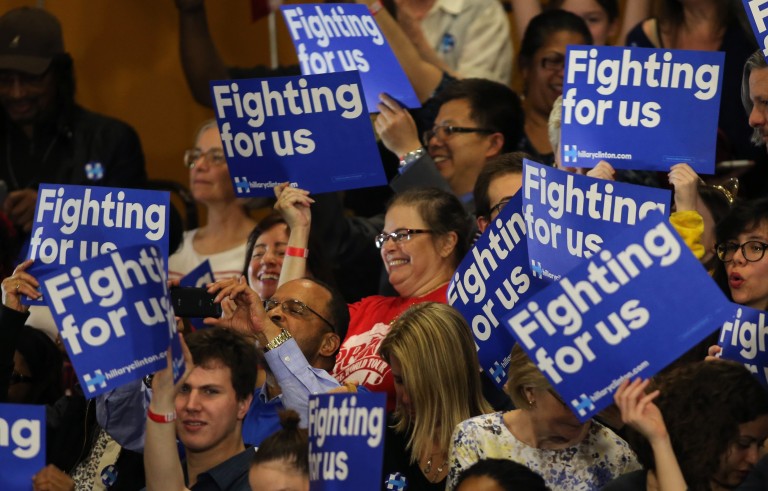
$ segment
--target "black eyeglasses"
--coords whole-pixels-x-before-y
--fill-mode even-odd
[[[550,55],[546,56],[541,59],[541,67],[546,70],[555,71],[559,71],[565,68],[565,55],[557,53]]]
[[[425,146],[428,146],[431,139],[436,136],[441,140],[445,140],[455,133],[476,133],[491,134],[496,132],[495,130],[484,128],[475,128],[463,127],[441,124],[442,125],[437,125],[423,133],[423,142]]]
[[[512,198],[512,196],[506,196],[501,199],[497,204],[492,207],[491,208],[489,214],[489,218],[493,216],[494,212],[499,213],[500,213],[509,202]]]
[[[193,169],[199,160],[203,158],[211,165],[216,166],[225,165],[226,163],[225,155],[223,150],[219,148],[214,148],[204,152],[197,148],[193,149],[189,149],[184,151],[184,164],[188,169]]]
[[[34,377],[30,376],[24,375],[13,370],[10,376],[10,385],[14,385],[20,383],[31,383],[34,381]]]
[[[732,261],[736,250],[741,249],[742,254],[746,261],[751,262],[755,262],[761,260],[764,256],[768,244],[760,241],[752,240],[739,244],[732,242],[728,242],[717,244],[715,249],[718,259],[723,262],[728,262]]]
[[[335,332],[333,324],[316,311],[301,301],[294,299],[288,299],[281,301],[273,299],[264,300],[264,308],[267,313],[279,305],[282,309],[282,311],[295,317],[306,319],[307,315],[307,312],[310,312],[319,318]]]
[[[399,229],[390,233],[383,232],[377,235],[375,239],[375,244],[377,248],[381,249],[386,242],[391,239],[395,243],[411,240],[411,235],[424,234],[430,234],[434,232],[432,230],[416,229]]]

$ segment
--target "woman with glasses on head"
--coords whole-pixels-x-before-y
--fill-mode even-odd
[[[241,273],[248,236],[257,223],[249,216],[241,200],[236,197],[225,158],[219,131],[215,120],[209,120],[199,128],[195,141],[195,147],[186,151],[184,157],[184,165],[189,168],[190,178],[190,190],[195,200],[206,207],[207,215],[207,222],[204,226],[185,232],[181,248],[169,257],[169,279],[174,280],[182,277],[206,260],[209,260],[215,279],[222,279],[237,276]]]
[[[636,457],[627,444],[613,432],[596,421],[581,423],[568,406],[554,390],[547,379],[519,346],[515,345],[512,351],[506,389],[518,409],[474,417],[459,424],[453,433],[450,460],[451,468],[446,489],[453,490],[462,471],[482,459],[496,458],[512,460],[522,464],[542,476],[551,490],[597,490],[617,476],[640,468]]]
[[[366,386],[369,390],[388,392],[388,409],[394,409],[395,393],[390,367],[377,355],[378,346],[389,331],[391,322],[413,304],[429,301],[447,303],[446,293],[449,281],[455,269],[468,250],[471,230],[471,222],[458,198],[449,193],[433,188],[418,188],[394,195],[387,208],[383,229],[374,242],[379,249],[390,282],[399,295],[395,297],[371,296],[349,305],[350,319],[348,333],[342,344],[333,373],[340,382],[353,382]],[[308,237],[311,216],[310,207],[313,202],[306,191],[282,184],[274,189],[278,198],[275,208],[283,214],[290,227],[291,234],[280,280],[281,284],[305,275]]]
[[[727,215],[716,227],[717,244],[715,250],[720,263],[716,265],[714,277],[729,298],[735,303],[761,310],[768,310],[768,259],[764,256],[768,246],[768,197],[756,200],[736,203]]]
[[[532,19],[525,31],[519,54],[519,61],[523,82],[523,106],[525,117],[524,137],[517,148],[531,154],[534,161],[551,166],[554,161],[554,151],[550,143],[548,132],[548,120],[555,101],[562,93],[564,77],[566,45],[592,45],[592,35],[581,17],[564,10],[551,10],[538,15]]]

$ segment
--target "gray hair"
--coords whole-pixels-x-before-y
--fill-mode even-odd
[[[768,64],[763,53],[762,49],[758,49],[746,60],[743,70],[743,74],[741,88],[741,95],[742,103],[746,111],[748,118],[753,109],[753,103],[750,96],[749,83],[750,76],[753,70],[768,68]],[[751,139],[752,143],[758,146],[763,146],[763,139],[758,129],[755,129]]]

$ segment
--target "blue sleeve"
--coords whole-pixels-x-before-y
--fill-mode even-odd
[[[339,382],[326,371],[310,366],[294,339],[290,339],[277,347],[265,353],[266,360],[282,391],[282,401],[285,408],[294,410],[301,416],[300,427],[306,428],[308,424],[308,417],[309,395],[325,393],[340,386]]]
[[[149,405],[150,392],[140,380],[123,385],[96,398],[96,415],[98,423],[114,440],[124,448],[143,454],[146,418],[146,412]]]

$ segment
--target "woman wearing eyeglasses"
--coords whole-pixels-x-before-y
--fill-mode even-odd
[[[517,344],[512,351],[506,389],[518,409],[478,416],[459,423],[453,434],[447,490],[453,489],[461,472],[480,460],[491,458],[508,459],[523,464],[543,477],[548,487],[554,491],[597,490],[617,476],[641,468],[635,455],[624,440],[596,421],[581,423],[567,405],[555,392],[546,378]]]
[[[760,310],[768,310],[768,259],[764,256],[768,246],[768,199],[763,198],[735,204],[725,218],[717,225],[716,232],[717,239],[716,252],[719,262],[716,266],[714,278],[733,302]]]
[[[376,237],[375,244],[379,249],[390,282],[399,295],[395,297],[371,296],[349,305],[350,321],[348,332],[337,357],[333,375],[341,382],[354,382],[365,386],[371,391],[388,392],[388,410],[395,408],[395,392],[390,367],[377,355],[378,347],[390,329],[390,323],[411,305],[427,301],[447,303],[446,292],[451,276],[468,249],[471,230],[471,222],[458,198],[449,193],[433,188],[419,188],[397,194],[388,205],[382,232]],[[312,200],[306,191],[281,185],[275,188],[278,201],[275,208],[283,214],[290,227],[289,252],[284,260],[280,283],[302,277],[305,273]]]
[[[198,130],[194,148],[186,151],[184,157],[184,163],[189,170],[191,192],[195,200],[205,206],[207,214],[207,222],[204,226],[185,232],[182,245],[169,259],[169,280],[179,279],[208,259],[215,279],[222,279],[240,275],[249,234],[256,224],[248,215],[241,201],[236,197],[225,158],[221,140],[215,120],[208,120]]]
[[[592,44],[592,37],[585,23],[579,16],[563,10],[551,10],[538,15],[531,20],[525,32],[519,54],[519,64],[523,80],[524,110],[525,118],[524,137],[517,148],[532,155],[534,160],[542,164],[552,165],[554,161],[554,152],[549,140],[548,131],[548,119],[555,101],[562,93],[564,74],[566,46],[570,44]]]

